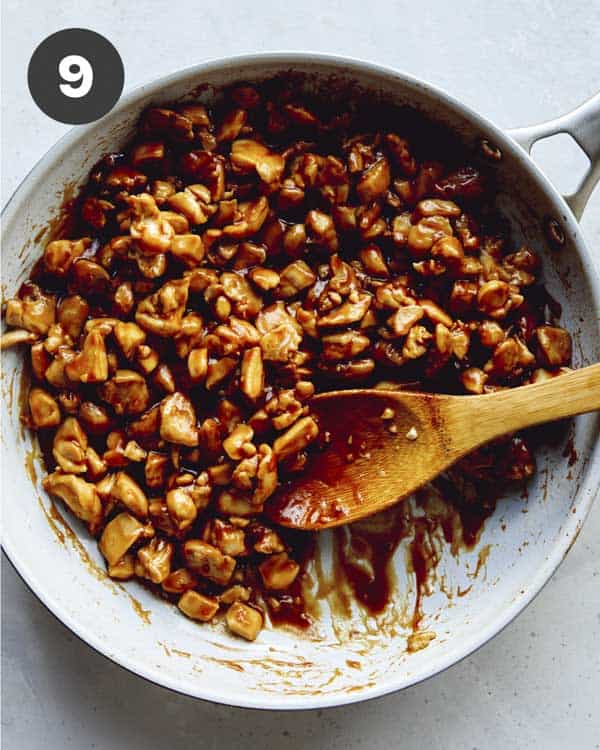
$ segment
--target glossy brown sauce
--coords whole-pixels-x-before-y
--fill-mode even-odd
[[[332,581],[333,587],[341,584],[366,611],[374,615],[382,613],[389,605],[396,593],[392,561],[399,544],[410,537],[410,565],[415,578],[416,599],[412,621],[413,629],[417,629],[421,620],[422,599],[426,594],[427,582],[439,561],[433,556],[426,542],[427,530],[439,523],[443,530],[445,539],[455,553],[459,546],[470,550],[476,544],[485,522],[496,505],[489,501],[491,486],[482,487],[478,502],[465,503],[458,488],[446,478],[440,477],[433,483],[454,512],[437,519],[414,519],[404,512],[398,513],[394,525],[382,524],[378,527],[377,517],[334,529],[334,569],[341,580]],[[250,557],[244,562],[244,582],[253,588],[253,601],[266,609],[272,624],[290,626],[305,631],[309,630],[318,617],[318,601],[330,595],[332,586],[320,582],[316,598],[306,594],[311,578],[308,569],[315,560],[316,535],[310,532],[300,532],[280,527],[279,533],[294,550],[295,558],[301,566],[301,573],[286,592],[266,591]],[[54,221],[53,236],[76,234],[78,230],[72,217],[82,198],[70,197],[65,206],[65,216]],[[53,433],[42,430],[37,433],[40,449],[47,472],[56,466],[52,451]],[[72,542],[75,535],[52,505],[48,521],[54,526],[57,536],[62,535],[57,526],[64,528]],[[52,279],[44,274],[38,264],[31,277],[44,289],[53,288]],[[141,584],[163,599],[175,604],[178,595],[170,595],[148,581],[140,580]],[[177,358],[169,356],[169,343],[156,339],[151,344],[162,349],[165,360],[177,364]],[[20,391],[23,408],[30,381],[26,366]],[[336,614],[350,615],[350,607],[340,593]],[[149,612],[143,609],[137,600],[131,597],[132,604],[144,621],[148,621]],[[130,466],[135,479],[149,492],[142,471]],[[111,313],[100,304],[97,311],[99,315]],[[186,470],[195,473],[198,468],[185,465]],[[326,390],[328,385],[325,379],[318,390]],[[87,564],[90,558],[81,546],[78,551],[84,552]],[[94,446],[94,436],[90,435],[90,444]],[[213,593],[208,583],[207,594]],[[346,474],[344,481],[352,481]],[[86,254],[92,254],[93,246]],[[156,402],[160,401],[158,392]]]
[[[459,548],[471,549],[476,545],[486,520],[494,510],[495,502],[491,484],[481,483],[476,501],[465,502],[457,485],[445,477],[439,477],[433,484],[448,505],[449,512],[441,517],[416,519],[401,511],[396,516],[396,522],[390,526],[384,523],[378,526],[377,517],[334,529],[334,569],[341,578],[328,585],[320,580],[316,597],[306,595],[311,578],[308,569],[315,560],[316,536],[312,533],[280,528],[280,533],[294,550],[295,558],[301,565],[301,572],[290,588],[283,592],[266,591],[250,557],[244,566],[244,582],[251,586],[255,603],[267,609],[272,624],[291,626],[305,631],[311,628],[317,618],[318,601],[330,595],[332,586],[342,585],[368,613],[375,615],[382,613],[389,605],[396,593],[392,562],[395,553],[402,540],[410,538],[410,567],[414,575],[416,595],[412,625],[417,630],[422,617],[422,600],[427,592],[427,583],[439,561],[432,553],[427,541],[428,532],[439,523],[445,538],[455,554]],[[82,198],[70,195],[62,216],[53,222],[52,236],[69,236],[78,232],[73,216]],[[52,432],[41,430],[37,435],[46,470],[50,472],[56,463],[52,455]],[[72,542],[77,538],[53,505],[47,516],[58,538],[62,537],[61,526]],[[39,264],[31,276],[43,289],[52,289],[55,282],[44,274]],[[146,581],[139,582],[163,599],[176,603],[178,596],[166,594],[161,588]],[[24,370],[20,392],[23,408],[30,382],[27,365]],[[177,364],[176,358],[169,356],[169,343],[156,339],[151,344],[162,349],[164,358]],[[344,603],[344,594],[339,594],[337,612],[350,615],[349,603]],[[132,604],[144,621],[148,621],[149,613],[131,596]],[[143,472],[130,467],[136,479],[146,490]],[[97,315],[111,314],[99,301]],[[78,551],[85,554],[86,564],[90,562],[85,549],[78,544]],[[324,378],[318,390],[327,390],[328,384]],[[431,390],[442,389],[439,383],[430,383]],[[186,466],[187,471],[196,472],[196,467]],[[85,254],[93,254],[94,245]],[[94,437],[90,435],[90,444],[94,446]],[[94,574],[106,574],[99,569]],[[345,476],[345,481],[351,481],[351,477]],[[207,593],[212,593],[208,584]]]
[[[454,555],[461,549],[472,549],[477,544],[486,519],[492,514],[500,490],[494,481],[473,483],[474,491],[467,501],[455,473],[452,478],[440,477],[433,484],[433,488],[446,506],[432,513],[427,500],[428,489],[419,493],[417,503],[425,513],[417,519],[401,506],[393,510],[392,524],[375,517],[334,531],[334,571],[341,579],[329,581],[318,580],[316,596],[306,594],[312,578],[308,568],[318,571],[316,541],[313,534],[280,529],[280,534],[291,544],[302,571],[289,589],[282,593],[264,590],[251,555],[243,564],[244,582],[252,586],[257,603],[267,608],[272,623],[290,625],[307,631],[314,622],[316,615],[311,598],[324,599],[335,589],[347,587],[360,605],[373,615],[384,611],[396,593],[391,561],[401,542],[407,540],[416,593],[412,627],[417,630],[422,617],[422,600],[427,592],[428,581],[440,560],[427,540],[434,528],[441,528],[445,540]],[[74,195],[73,186],[66,189],[63,212],[36,236],[35,241],[57,237],[75,237],[89,232],[89,227],[79,226],[80,207],[87,194]],[[561,309],[540,284],[526,292],[527,297],[514,324],[525,336],[540,322],[540,311],[545,305],[558,317]],[[194,396],[194,392],[171,349],[172,343],[150,335],[147,342],[159,352],[162,360],[172,363],[177,386]],[[420,118],[416,122],[413,115],[407,122],[407,129],[416,142],[436,143],[441,154],[456,153],[454,139],[432,139],[431,128],[422,130]],[[455,378],[442,368],[418,383],[423,390],[452,393],[456,390]],[[37,435],[47,471],[51,471],[55,464],[52,454],[51,435],[42,431]],[[45,274],[38,263],[31,278],[45,290],[57,291],[56,279]],[[110,303],[100,297],[92,302],[91,316],[111,315]],[[55,527],[58,522],[69,536],[74,533],[52,506],[48,519]],[[105,239],[100,231],[82,258],[92,256]],[[325,375],[314,378],[317,391],[330,390],[332,382]],[[104,166],[115,166],[123,160],[123,154],[115,153],[105,157]],[[474,365],[482,364],[483,356],[474,344],[470,357]],[[133,477],[147,490],[142,472],[130,466]],[[519,445],[517,441],[506,459],[518,461]],[[174,602],[176,597],[169,597],[159,587],[146,584],[162,597]],[[126,279],[127,269],[117,266],[116,275]],[[406,369],[407,381],[415,375],[408,365]],[[577,459],[571,444],[569,464]],[[197,467],[183,465],[184,469],[196,473]],[[385,374],[380,368],[376,377],[380,380]],[[364,381],[364,388],[374,384],[375,376],[373,382]],[[214,398],[202,392],[203,400]],[[345,594],[340,593],[338,598],[343,602]],[[211,593],[210,584],[206,584],[207,593]],[[155,403],[161,399],[157,391]],[[379,116],[385,120],[383,109]]]
[[[407,535],[407,525],[403,520],[389,528],[376,529],[363,522],[334,530],[335,550],[340,570],[348,583],[356,600],[372,614],[379,614],[387,607],[393,594],[393,572],[391,568],[391,561],[400,541]]]

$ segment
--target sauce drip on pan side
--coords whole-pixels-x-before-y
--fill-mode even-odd
[[[348,526],[334,529],[336,543],[335,547],[339,568],[347,580],[356,599],[373,615],[381,613],[390,603],[395,593],[391,561],[400,543],[407,538],[412,569],[415,579],[416,598],[413,621],[414,629],[419,625],[422,598],[426,593],[426,584],[439,559],[428,543],[428,536],[437,526],[441,527],[445,539],[454,554],[461,548],[470,550],[476,545],[485,522],[495,508],[494,489],[490,486],[480,485],[476,500],[469,503],[464,501],[456,485],[449,477],[440,477],[429,487],[419,491],[416,504],[425,514],[414,518],[406,508],[392,509],[393,514],[382,514]],[[429,507],[428,498],[433,492],[442,498],[443,506]]]

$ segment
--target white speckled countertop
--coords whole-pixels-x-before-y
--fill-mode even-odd
[[[506,630],[471,657],[430,681],[395,695],[346,708],[296,713],[268,713],[217,706],[178,696],[135,677],[96,654],[52,617],[25,587],[5,558],[2,569],[2,739],[5,750],[73,749],[130,750],[201,748],[324,748],[414,748],[431,750],[528,748],[593,750],[600,748],[600,545],[600,508],[597,504],[566,561],[534,603]],[[26,66],[34,48],[46,35],[63,28],[83,26],[104,34],[116,45],[124,59],[127,89],[162,74],[208,58],[259,50],[307,49],[352,55],[397,67],[440,86],[505,128],[548,119],[577,105],[600,88],[600,5],[579,0],[515,0],[411,3],[400,0],[329,0],[305,0],[296,4],[264,0],[206,3],[191,0],[130,2],[123,0],[2,1],[2,204],[6,202],[17,183],[67,128],[46,118],[34,105],[26,88]],[[543,147],[544,166],[555,179],[572,172],[574,162],[559,144]],[[597,188],[581,224],[588,241],[600,254],[600,192]]]

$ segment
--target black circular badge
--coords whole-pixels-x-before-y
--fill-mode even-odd
[[[31,95],[39,108],[52,119],[69,124],[84,124],[98,119],[107,113],[118,101],[124,85],[124,67],[118,51],[105,37],[91,30],[74,28],[59,31],[49,36],[36,48],[28,66],[28,84]]]

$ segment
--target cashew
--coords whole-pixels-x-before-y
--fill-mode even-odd
[[[254,347],[245,351],[242,360],[240,386],[242,391],[250,400],[255,401],[262,395],[264,387],[264,369],[263,364],[262,351],[260,347]]]
[[[291,454],[302,450],[311,442],[315,440],[319,431],[318,425],[312,417],[308,416],[299,420],[285,433],[276,439],[273,445],[273,450],[278,459],[282,459]]]

